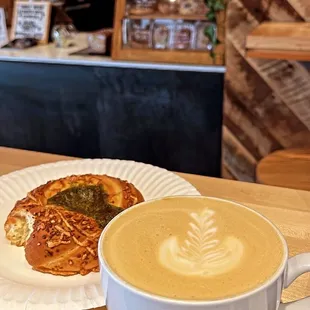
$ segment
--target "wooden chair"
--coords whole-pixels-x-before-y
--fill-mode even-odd
[[[310,191],[310,148],[302,148],[298,149],[289,149],[277,151],[267,156],[261,160],[257,166],[256,173],[256,179],[258,183],[277,186]]]

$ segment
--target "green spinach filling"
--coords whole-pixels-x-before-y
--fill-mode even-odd
[[[85,185],[72,187],[58,193],[52,197],[48,199],[47,203],[56,205],[61,206],[65,208],[70,211],[78,212],[91,217],[95,219],[99,226],[99,227],[104,228],[116,215],[120,213],[123,209],[112,205],[108,203],[108,196],[100,185]]]

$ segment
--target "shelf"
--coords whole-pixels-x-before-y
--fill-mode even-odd
[[[209,52],[205,52],[192,50],[159,50],[139,48],[122,47],[121,49],[117,50],[117,55],[114,49],[114,55],[115,59],[119,60],[134,61],[147,61],[167,63],[178,64],[205,65],[215,65],[222,66],[224,63],[224,46],[225,45],[221,44],[216,47],[216,56],[214,60],[211,56]]]
[[[310,61],[310,51],[298,51],[272,50],[255,49],[251,50],[247,50],[246,55],[246,56],[251,58],[272,59],[292,60],[305,61]]]
[[[167,20],[203,21],[207,21],[207,18],[202,14],[189,15],[173,14],[166,15],[159,12],[154,12],[151,14],[137,15],[125,13],[128,9],[127,2],[129,0],[118,0],[116,2],[114,22],[114,32],[112,44],[112,59],[120,61],[135,61],[157,63],[162,63],[199,65],[216,65],[223,66],[225,59],[225,49],[223,44],[219,44],[215,49],[215,54],[213,58],[209,51],[205,52],[190,50],[161,50],[124,48],[123,45],[124,23],[123,25],[124,18],[132,19]],[[217,30],[219,42],[225,42],[225,23],[226,11],[220,11],[217,15]]]
[[[180,53],[189,52],[202,53],[206,53],[210,54],[210,51],[208,50],[196,49],[176,49],[170,48],[164,49],[146,48],[138,48],[127,46],[126,45],[121,48],[124,50],[136,52],[140,52],[144,51],[144,52],[148,51],[152,51],[160,53],[166,53],[164,54],[171,53]]]
[[[263,23],[251,32],[247,37],[246,45],[248,57],[270,59],[286,59],[306,61],[310,60],[310,23],[303,22],[297,23],[285,23],[270,22],[266,23]]]
[[[179,20],[192,20],[197,21],[202,20],[206,20],[206,17],[203,15],[180,15],[178,14],[168,15],[157,12],[156,13],[144,15],[132,15],[132,14],[125,17],[132,19],[160,19]]]

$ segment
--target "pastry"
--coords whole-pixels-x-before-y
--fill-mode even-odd
[[[135,15],[145,15],[153,13],[155,10],[156,5],[156,1],[154,0],[134,0],[130,7],[129,12],[130,14]]]
[[[131,20],[129,33],[129,37],[130,47],[135,48],[149,48],[151,44],[151,24],[149,23],[144,23],[139,20]]]
[[[197,9],[196,14],[199,15],[205,15],[209,12],[209,8],[206,5],[204,1],[205,0],[199,0],[197,4]]]
[[[158,49],[166,49],[169,47],[169,43],[171,34],[171,25],[167,23],[155,23],[153,29],[153,48]]]
[[[176,27],[174,38],[174,48],[177,49],[191,49],[192,47],[192,42],[194,37],[195,27],[192,23],[188,23],[184,22],[185,23],[178,23]]]
[[[93,218],[84,215],[80,213],[69,211],[62,207],[51,205],[44,207],[33,207],[30,212],[34,217],[33,228],[31,233],[25,244],[25,255],[27,262],[31,265],[33,269],[45,273],[66,276],[77,274],[85,275],[91,272],[99,272],[99,267],[97,251],[98,241],[101,233],[101,229]]]
[[[160,0],[158,4],[158,11],[165,15],[171,14],[175,14],[178,12],[179,6],[179,1],[177,0]]]
[[[198,9],[198,5],[197,1],[193,0],[181,0],[179,8],[179,13],[182,15],[191,15],[196,14],[196,13]]]
[[[98,239],[102,230],[111,219],[123,210],[144,200],[142,194],[130,183],[105,175],[89,175],[74,175],[46,183],[33,190],[23,199],[18,201],[8,216],[4,226],[7,238],[13,245],[25,246],[26,259],[35,270],[58,275],[86,274],[92,271],[98,271],[97,247]]]
[[[179,13],[182,15],[204,15],[208,12],[208,8],[207,7],[203,0],[180,0]]]

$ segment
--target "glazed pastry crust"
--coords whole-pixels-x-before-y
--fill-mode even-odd
[[[51,205],[47,205],[48,199],[67,189],[78,186],[101,185],[104,191],[107,195],[107,202],[113,206],[125,209],[145,200],[143,196],[134,185],[125,181],[105,175],[96,175],[88,174],[86,175],[74,175],[49,182],[40,186],[28,193],[24,199],[18,201],[8,216],[4,226],[7,238],[13,245],[20,246],[25,246],[25,252],[27,261],[36,270],[57,275],[67,275],[80,274],[84,275],[90,272],[99,270],[98,263],[97,247],[99,238],[102,230],[93,218],[80,213],[68,210],[61,206]]]
[[[39,207],[32,208],[31,212],[35,218],[32,232],[25,246],[25,255],[26,259],[33,269],[42,272],[65,276],[77,274],[85,275],[91,272],[99,272],[97,248],[101,230],[98,226],[95,220],[82,214],[69,211],[59,206],[49,205],[45,208]]]

